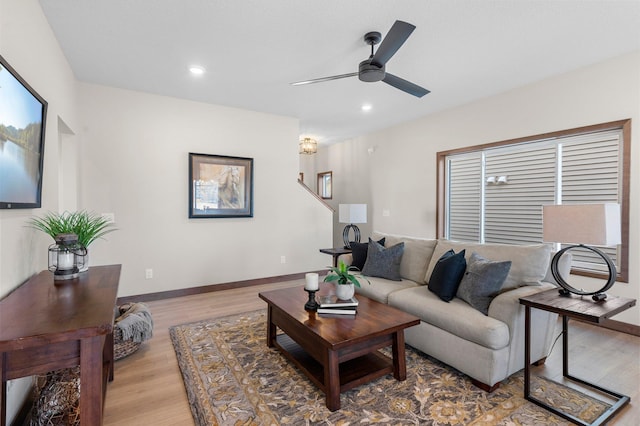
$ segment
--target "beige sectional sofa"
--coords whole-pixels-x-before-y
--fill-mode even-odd
[[[474,384],[490,392],[498,387],[500,382],[524,367],[524,309],[518,298],[555,287],[549,270],[551,247],[543,244],[523,246],[492,244],[477,244],[383,234],[376,231],[372,237],[375,241],[385,238],[385,247],[391,247],[400,242],[404,242],[404,250],[399,267],[402,280],[396,281],[375,277],[367,277],[371,284],[363,280],[361,287],[356,289],[358,293],[408,312],[420,318],[420,324],[405,331],[406,343],[470,376]],[[442,300],[428,288],[428,282],[435,265],[442,255],[451,248],[457,253],[464,248],[467,260],[474,252],[487,259],[498,261],[512,261],[509,273],[499,293],[491,302],[487,316],[456,296],[449,303]],[[532,309],[532,336],[531,359],[544,361],[556,332],[557,315]],[[560,265],[561,273],[566,276],[570,267],[570,260],[567,256]],[[350,255],[343,259],[349,264]]]

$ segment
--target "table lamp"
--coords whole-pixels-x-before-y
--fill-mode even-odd
[[[605,291],[611,288],[615,282],[617,273],[615,265],[611,259],[599,249],[589,246],[591,245],[604,246],[614,246],[621,243],[620,205],[615,203],[597,204],[549,205],[543,206],[543,241],[572,244],[562,249],[555,254],[551,263],[551,271],[554,278],[562,288],[559,291],[561,295],[567,296],[571,293],[582,295],[591,295],[594,301],[600,301],[606,299]],[[605,285],[599,290],[592,292],[576,289],[567,283],[560,275],[558,269],[558,261],[565,252],[578,247],[589,250],[600,256],[608,266],[609,276]]]
[[[339,204],[339,222],[348,224],[343,231],[343,240],[345,248],[350,248],[350,238],[349,239],[350,230],[353,229],[354,233],[354,239],[351,241],[360,242],[360,229],[353,223],[367,223],[367,204]]]

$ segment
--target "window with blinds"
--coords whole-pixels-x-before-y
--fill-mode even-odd
[[[622,196],[623,136],[622,127],[600,131],[566,135],[510,144],[493,145],[450,153],[444,156],[445,177],[444,192],[444,237],[452,240],[512,244],[542,243],[542,206],[549,204],[569,204],[610,202],[621,203]],[[595,273],[606,272],[606,267],[598,256],[587,250],[572,251],[574,268]],[[619,247],[598,247],[613,259],[619,271]]]

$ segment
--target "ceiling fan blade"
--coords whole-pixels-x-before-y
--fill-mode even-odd
[[[377,50],[372,59],[372,63],[380,67],[386,64],[386,63],[406,41],[416,27],[413,25],[403,21],[396,20]]]
[[[355,73],[351,73],[326,77],[315,79],[302,81],[291,83],[290,84],[295,86],[299,85],[303,85],[316,83],[335,80],[344,78],[353,77],[358,75],[358,72],[353,72]]]
[[[415,96],[420,98],[429,93],[430,91],[415,84],[396,76],[389,73],[386,74],[382,81],[398,89]]]

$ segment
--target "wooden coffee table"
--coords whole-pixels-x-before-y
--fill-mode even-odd
[[[284,356],[297,366],[312,382],[326,394],[326,407],[333,412],[340,408],[340,393],[390,373],[399,381],[406,380],[406,364],[404,343],[404,329],[419,324],[419,318],[360,295],[356,296],[359,302],[358,311],[356,316],[334,315],[330,316],[304,311],[304,305],[308,297],[302,286],[259,293],[259,297],[268,303],[267,346],[278,348]],[[377,349],[392,346],[392,359],[384,355]],[[319,294],[326,294],[334,285],[322,284]],[[277,334],[277,327],[283,332]]]

